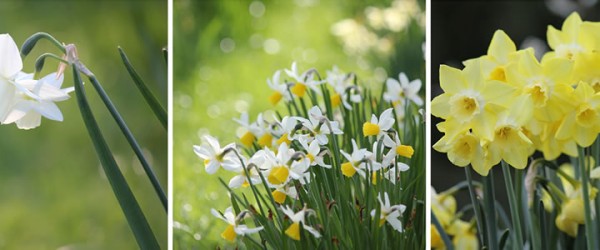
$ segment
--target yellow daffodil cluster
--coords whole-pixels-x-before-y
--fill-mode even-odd
[[[457,214],[457,205],[456,200],[453,195],[453,189],[437,194],[435,190],[431,187],[432,201],[431,206],[433,214],[435,215],[443,229],[448,235],[453,237],[452,242],[455,249],[465,249],[472,250],[479,249],[479,243],[476,235],[477,233],[477,229],[474,222],[468,222],[461,219],[459,214]],[[431,224],[431,248],[434,249],[447,249],[446,248],[439,232],[435,226]]]
[[[539,60],[535,57],[533,48],[518,50],[507,34],[501,30],[496,31],[488,48],[487,55],[464,61],[464,69],[458,69],[444,65],[440,66],[440,84],[444,93],[434,98],[431,104],[432,114],[446,120],[437,125],[438,129],[446,135],[433,146],[437,151],[447,153],[449,160],[457,166],[466,166],[471,164],[474,170],[481,175],[486,176],[491,168],[502,160],[520,170],[527,166],[528,157],[536,150],[541,151],[547,160],[552,160],[563,154],[577,157],[577,146],[588,147],[594,142],[600,130],[600,22],[583,22],[577,13],[573,13],[564,21],[561,31],[549,25],[547,33],[547,40],[552,51],[548,52]]]

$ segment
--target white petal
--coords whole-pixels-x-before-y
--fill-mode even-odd
[[[20,58],[20,53],[16,44],[12,38],[9,34],[0,34],[0,75],[6,79],[10,78],[14,76],[19,72],[20,72],[23,66],[21,56]]]
[[[304,229],[311,233],[314,237],[319,238],[321,237],[320,233],[315,228],[305,225],[303,225]]]
[[[0,79],[0,121],[4,119],[10,110],[12,104],[15,96],[16,90],[14,85],[4,81]]]
[[[37,127],[40,126],[41,122],[41,117],[38,113],[30,112],[22,118],[18,120],[15,122],[18,128],[21,129],[32,129]]]
[[[32,107],[31,102],[27,101],[23,101],[25,102],[19,102],[12,107],[8,112],[6,116],[1,123],[5,124],[9,124],[14,122],[24,117],[27,113],[31,111]]]
[[[244,176],[240,175],[236,175],[238,176],[235,176],[231,179],[230,180],[228,186],[231,188],[239,188],[245,181],[246,180]]]
[[[210,160],[208,164],[208,165],[205,166],[205,171],[210,174],[214,174],[218,170],[220,165],[218,161],[214,160]]]
[[[194,152],[200,157],[204,159],[210,159],[213,154],[204,146],[193,145]]]
[[[394,217],[389,216],[387,217],[386,218],[387,222],[396,230],[399,232],[403,232],[402,224],[401,221]]]
[[[45,117],[52,120],[59,121],[63,121],[63,116],[60,110],[56,104],[52,102],[40,102],[39,104],[32,106],[34,107],[32,108]]]

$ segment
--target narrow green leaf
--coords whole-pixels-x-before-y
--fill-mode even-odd
[[[125,53],[122,48],[119,47],[118,49],[124,64],[131,77],[146,101],[151,108],[155,115],[159,120],[165,129],[167,128],[168,124],[168,119],[167,114],[165,110],[158,101],[135,70],[131,64]]]
[[[100,161],[106,175],[131,229],[135,236],[137,242],[141,249],[160,249],[159,245],[140,207],[113,157],[111,152],[102,135],[98,125],[92,113],[86,98],[79,72],[75,65],[73,66],[74,82],[77,100],[83,119]]]
[[[162,204],[165,211],[167,211],[168,205],[167,198],[154,172],[149,164],[145,158],[139,145],[123,119],[102,87],[94,75],[90,75],[89,78],[91,82],[115,121],[126,138],[141,164]]]

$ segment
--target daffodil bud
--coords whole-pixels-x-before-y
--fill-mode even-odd
[[[53,43],[56,47],[57,46],[64,54],[66,51],[63,45],[57,40],[53,37],[47,33],[42,32],[38,32],[28,38],[23,44],[21,48],[21,53],[22,57],[24,57],[28,55],[35,46],[38,41],[43,38],[47,39]]]

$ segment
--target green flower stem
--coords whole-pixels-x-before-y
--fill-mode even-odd
[[[37,58],[35,62],[35,72],[36,74],[40,72],[42,69],[45,63],[45,59],[49,57],[53,59],[57,60],[68,65],[69,63],[69,62],[62,58],[58,56],[51,53],[44,53]]]
[[[143,249],[160,249],[159,245],[140,207],[113,157],[111,152],[102,135],[98,125],[92,113],[86,98],[79,72],[77,66],[73,65],[74,82],[77,100],[83,119],[93,143],[102,165],[103,169],[117,199],[140,248]]]
[[[40,39],[46,39],[49,41],[58,48],[61,52],[66,53],[66,49],[65,46],[52,36],[50,34],[43,32],[37,32],[31,36],[25,41],[21,47],[21,53],[22,57],[24,57],[28,55]]]
[[[445,231],[443,229],[437,218],[433,212],[432,210],[431,215],[431,220],[441,237],[444,242],[445,246],[447,250],[453,250],[453,245],[449,237]]]
[[[483,220],[483,216],[481,213],[479,202],[477,200],[475,192],[473,186],[473,181],[471,171],[471,166],[469,165],[465,167],[465,173],[467,180],[467,184],[471,201],[476,217],[477,225],[477,231],[481,242],[484,242],[484,237],[483,233],[484,231],[482,227]]]
[[[161,105],[141,78],[135,70],[131,64],[127,56],[120,46],[118,49],[124,64],[127,70],[132,78],[134,82],[146,101],[153,111],[155,115],[159,120],[165,129],[167,128],[168,124],[168,119],[167,114],[165,110]]]
[[[588,185],[589,179],[589,171],[586,167],[586,162],[584,148],[578,146],[578,156],[579,164],[578,164],[581,175],[582,186],[583,194],[584,208],[585,222],[585,226],[587,245],[587,249],[596,249],[595,244],[595,237],[591,236],[596,235],[594,231],[595,226],[591,216],[591,206],[589,196],[590,198],[590,193]]]
[[[90,74],[88,77],[99,95],[112,116],[126,138],[131,147],[135,153],[148,177],[166,212],[168,209],[168,205],[167,198],[154,172],[149,164],[146,160],[139,145],[123,119],[98,81],[94,75]]]
[[[487,233],[488,239],[488,249],[494,250],[498,250],[499,245],[498,243],[496,217],[494,190],[493,171],[490,170],[489,175],[484,177],[483,176],[484,186],[484,214],[486,218]]]
[[[513,248],[518,249],[523,248],[523,242],[521,224],[521,217],[519,211],[518,201],[516,197],[515,191],[513,187],[512,177],[510,171],[510,167],[505,161],[501,161],[504,179],[507,192],[509,200],[509,205],[511,213],[512,225],[515,232],[510,235],[514,235],[516,241],[514,245],[513,243]]]

